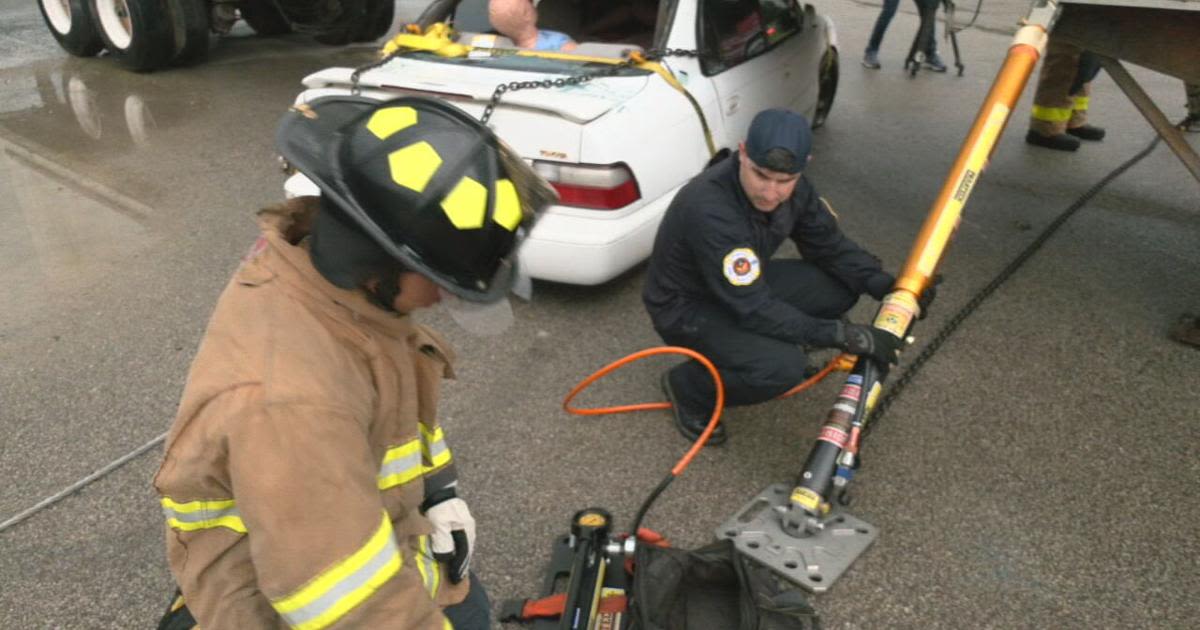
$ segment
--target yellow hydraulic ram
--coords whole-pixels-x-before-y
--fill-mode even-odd
[[[1057,14],[1057,1],[1036,3],[1015,36],[1006,58],[926,219],[893,291],[885,297],[875,317],[874,326],[902,338],[906,338],[918,313],[917,298],[928,285],[961,219],[964,207],[1012,111],[1044,50],[1048,33]],[[871,360],[860,360],[849,376],[835,404],[831,409],[792,492],[782,522],[783,530],[794,536],[806,536],[820,530],[822,517],[830,512],[830,492],[846,484],[852,476],[860,438],[887,372],[887,366],[876,365]]]

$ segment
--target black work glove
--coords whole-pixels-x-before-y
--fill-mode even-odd
[[[935,274],[930,281],[921,294],[917,299],[919,310],[918,320],[924,320],[927,316],[929,307],[937,296],[937,287],[943,280],[942,274]]]
[[[873,359],[881,365],[894,364],[898,363],[898,353],[902,345],[902,341],[891,333],[875,327],[855,324],[844,324],[841,328],[841,333],[838,346],[843,350],[848,353]]]

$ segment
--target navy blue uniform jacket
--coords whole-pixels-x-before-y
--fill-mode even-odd
[[[819,267],[858,294],[867,293],[880,300],[890,290],[895,278],[881,269],[880,261],[840,232],[836,216],[804,176],[800,178],[791,197],[770,213],[757,210],[745,195],[738,176],[739,155],[735,154],[701,173],[681,189],[668,208],[658,229],[642,298],[657,331],[676,330],[686,322],[685,315],[701,302],[726,307],[747,330],[787,341],[823,347],[834,346],[838,322],[810,316],[772,295],[763,275],[769,260],[786,238],[793,238],[803,259]]]

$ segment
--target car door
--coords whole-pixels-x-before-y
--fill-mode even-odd
[[[761,110],[773,107],[797,107],[804,89],[797,81],[805,47],[801,43],[801,16],[792,0],[699,0],[697,36],[704,55],[701,66],[704,73],[710,79],[717,94],[726,133],[722,146],[734,149],[745,136],[752,119]]]

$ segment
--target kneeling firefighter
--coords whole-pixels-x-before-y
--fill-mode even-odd
[[[452,352],[436,333],[414,322],[409,313],[440,301],[440,290],[473,302],[502,300],[514,281],[516,249],[540,210],[553,199],[553,191],[486,128],[454,107],[431,99],[403,98],[383,103],[350,95],[319,98],[288,113],[278,127],[277,144],[282,156],[319,186],[323,196],[296,198],[259,212],[262,233],[221,295],[190,372],[155,483],[166,519],[167,554],[179,590],[159,628],[392,628],[429,630],[490,628],[489,600],[469,567],[476,525],[457,487],[454,461],[437,418],[439,380],[451,376]]]

